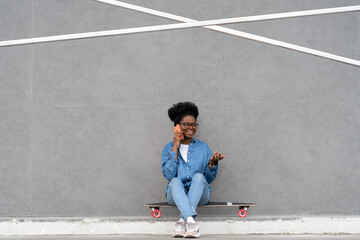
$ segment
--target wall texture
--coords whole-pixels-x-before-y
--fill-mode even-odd
[[[221,164],[217,180],[213,183],[212,201],[256,201],[259,205],[250,210],[252,216],[277,216],[360,215],[360,205],[360,68],[199,28],[162,32],[0,48],[0,217],[23,216],[149,216],[149,210],[142,205],[149,202],[163,201],[166,182],[160,170],[160,156],[163,146],[172,139],[172,125],[167,116],[167,109],[175,102],[188,100],[196,102],[200,110],[198,138],[207,142],[213,150],[220,150],[228,156]],[[0,0],[0,41],[5,40],[173,23],[172,21],[88,0]],[[360,12],[348,13],[241,24],[232,24],[228,27],[360,60]],[[201,20],[342,6],[359,5],[359,0],[321,0],[315,1],[297,0],[238,0],[195,1],[175,0],[131,0],[127,2],[170,13]],[[202,216],[218,214],[231,216],[237,213],[230,210],[199,210]],[[177,210],[167,210],[167,216],[177,216]]]

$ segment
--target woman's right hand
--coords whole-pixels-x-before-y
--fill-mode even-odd
[[[178,149],[180,145],[180,141],[184,139],[184,137],[181,130],[180,129],[180,133],[179,131],[174,131],[173,142],[174,144],[173,151],[177,151],[177,149]]]

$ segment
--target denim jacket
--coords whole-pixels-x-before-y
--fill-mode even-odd
[[[170,142],[164,147],[161,158],[162,162],[161,169],[165,178],[170,181],[172,179],[176,177],[180,179],[183,183],[186,188],[189,188],[191,180],[194,174],[198,173],[202,173],[206,179],[209,184],[215,180],[218,170],[218,165],[214,166],[213,168],[209,169],[209,161],[212,156],[212,152],[206,143],[196,139],[192,138],[187,155],[187,162],[185,162],[178,148],[177,153],[177,159],[175,159],[176,153],[172,150],[173,146],[173,142]],[[209,185],[209,191],[211,191],[211,187]],[[165,192],[167,194],[167,186]]]

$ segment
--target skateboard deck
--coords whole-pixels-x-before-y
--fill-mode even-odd
[[[256,203],[246,203],[226,202],[210,202],[206,205],[200,205],[197,207],[203,207],[207,208],[216,207],[239,207],[238,215],[242,218],[246,217],[247,213],[247,209],[251,206],[256,206]],[[166,202],[161,202],[159,203],[153,203],[143,205],[151,209],[151,214],[154,218],[158,218],[162,215],[161,214],[160,208],[163,207],[167,208],[168,207],[177,207],[173,205],[170,205]]]

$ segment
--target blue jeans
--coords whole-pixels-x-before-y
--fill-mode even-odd
[[[168,186],[167,195],[167,200],[170,205],[176,205],[181,213],[181,218],[186,219],[191,216],[195,218],[197,216],[196,209],[198,205],[205,205],[209,202],[210,196],[209,185],[206,180],[203,174],[197,172],[192,178],[191,183],[189,189],[185,188],[182,182],[179,178],[173,178],[170,182]]]

